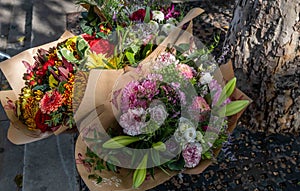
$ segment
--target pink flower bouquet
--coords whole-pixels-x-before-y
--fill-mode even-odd
[[[208,166],[217,155],[220,148],[227,139],[227,135],[234,129],[239,117],[250,102],[249,98],[235,87],[236,83],[231,65],[227,64],[218,69],[217,65],[210,59],[205,49],[197,49],[190,33],[173,30],[169,36],[146,58],[140,63],[137,69],[128,71],[124,74],[110,71],[92,71],[88,80],[96,83],[88,83],[86,93],[78,110],[81,115],[88,112],[81,112],[89,106],[91,111],[93,107],[100,108],[100,112],[92,112],[87,116],[87,120],[81,121],[78,127],[81,134],[76,145],[77,168],[81,176],[91,190],[146,190],[160,184],[179,173],[199,174]],[[90,94],[89,90],[94,90],[94,95]],[[194,15],[191,11],[188,16]],[[109,82],[108,86],[102,86]]]

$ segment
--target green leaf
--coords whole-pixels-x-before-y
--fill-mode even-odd
[[[236,84],[236,79],[235,77],[229,81],[225,86],[222,91],[218,101],[216,105],[216,106],[220,106],[233,92],[235,88]]]
[[[168,166],[170,170],[174,171],[178,171],[183,169],[184,168],[185,162],[183,158],[184,157],[180,157],[179,159],[170,163],[168,163]]]
[[[42,92],[46,92],[44,91],[50,87],[46,84],[43,85],[38,85],[33,88],[33,90],[41,90]]]
[[[110,171],[117,172],[117,168],[114,164],[107,162],[106,163],[107,169]]]
[[[128,52],[125,53],[125,54],[128,60],[131,65],[134,65],[135,63],[134,53]]]
[[[84,57],[85,56],[87,51],[89,50],[89,46],[87,42],[81,37],[79,37],[77,38],[76,47],[77,49],[80,56],[80,57]]]
[[[79,60],[76,59],[71,51],[65,48],[62,48],[59,52],[61,56],[68,60],[70,62],[76,62]]]
[[[119,136],[115,137],[111,139],[110,139],[103,144],[103,148],[110,149],[115,149],[124,147],[134,142],[139,141],[139,138],[138,137],[124,136]]]
[[[68,83],[66,82],[61,82],[60,84],[59,82],[58,89],[59,93],[63,94],[65,90],[64,84]]]
[[[147,6],[146,11],[145,18],[144,19],[144,23],[149,23],[151,19],[150,16],[151,18],[150,11],[151,11],[149,6],[148,8]]]
[[[103,180],[101,176],[98,176],[96,180],[97,180],[97,184],[100,184],[102,181]]]
[[[245,108],[249,103],[249,101],[247,100],[236,100],[238,101],[233,101],[228,104],[227,104],[220,109],[219,109],[217,113],[218,113],[218,116],[223,117],[227,116],[231,116],[239,112]]]
[[[203,155],[202,153],[202,158],[203,160],[208,159],[212,159],[213,158],[213,154],[209,151],[205,152]]]
[[[160,142],[154,143],[153,142],[152,146],[155,150],[162,151],[162,152],[166,151],[166,146],[163,142],[159,141]]]
[[[132,44],[130,47],[135,55],[139,50],[140,48],[141,47],[135,44]]]
[[[190,44],[186,43],[181,43],[183,44],[179,44],[178,46],[175,45],[176,50],[177,50],[181,53],[182,53],[190,49]]]
[[[134,171],[133,178],[133,188],[137,188],[145,181],[147,169],[146,170],[147,165],[148,155],[146,154],[143,158],[141,162],[138,166],[136,170]]]

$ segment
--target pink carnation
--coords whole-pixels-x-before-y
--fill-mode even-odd
[[[186,144],[184,149],[183,150],[182,155],[185,161],[185,167],[189,168],[193,168],[198,165],[201,159],[202,147],[200,143],[189,143],[187,144]]]
[[[46,114],[50,114],[52,112],[57,111],[60,106],[61,108],[61,106],[63,102],[63,98],[61,94],[56,90],[54,90],[54,91],[46,93],[41,100],[39,105],[42,112],[42,113]]]
[[[194,77],[194,73],[191,67],[185,64],[178,64],[177,66],[176,64],[176,69],[181,72],[181,73],[186,79],[190,79]]]
[[[131,109],[130,109],[125,113],[120,116],[120,125],[122,126],[123,130],[124,133],[128,135],[134,136],[138,135],[142,133],[142,129],[147,125],[142,119],[145,114],[145,110],[141,108],[133,110]]]
[[[195,97],[193,100],[193,102],[191,108],[193,110],[199,111],[201,112],[208,111],[210,110],[210,106],[209,106],[206,101],[203,97],[197,96],[199,97]]]

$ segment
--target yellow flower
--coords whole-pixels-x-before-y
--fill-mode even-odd
[[[66,41],[65,45],[67,46],[74,45],[72,44],[76,43],[78,37],[76,36],[70,38]]]
[[[36,96],[34,96],[36,101],[40,101],[42,98],[44,94],[41,90],[36,90],[35,92],[34,90],[34,95]]]
[[[57,87],[58,86],[58,82],[54,77],[52,74],[49,76],[49,86],[52,87]]]
[[[115,63],[110,63],[107,59],[104,54],[89,53],[91,54],[89,55],[87,60],[86,65],[89,69],[99,68],[100,69],[114,69],[118,68],[113,64]]]

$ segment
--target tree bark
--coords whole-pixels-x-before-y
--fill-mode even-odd
[[[231,57],[233,61],[235,69],[235,74],[240,82],[239,87],[254,100],[247,110],[242,120],[252,129],[258,131],[264,131],[269,133],[282,132],[299,133],[300,129],[300,28],[300,0],[238,0],[236,4],[234,15],[224,45],[229,47],[231,51]]]

